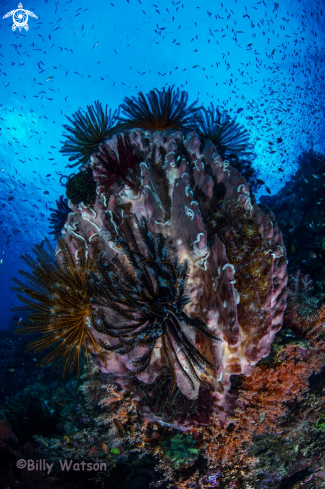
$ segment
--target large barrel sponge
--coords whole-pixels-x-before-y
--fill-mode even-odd
[[[231,375],[251,375],[255,364],[269,353],[275,334],[281,328],[286,304],[287,265],[286,254],[281,233],[272,212],[263,210],[251,199],[249,187],[244,177],[225,160],[220,157],[211,141],[206,141],[202,151],[201,141],[194,131],[172,132],[135,130],[125,133],[115,134],[103,143],[98,153],[92,155],[90,163],[94,180],[99,182],[95,204],[69,204],[72,210],[61,234],[77,258],[81,242],[92,255],[95,241],[107,261],[112,261],[117,253],[126,270],[132,275],[134,271],[116,242],[127,216],[136,216],[130,220],[134,235],[141,247],[141,241],[136,222],[144,218],[148,229],[153,237],[165,236],[171,260],[177,257],[180,264],[188,260],[189,270],[184,293],[192,300],[183,307],[188,318],[198,318],[205,323],[208,332],[220,339],[215,341],[186,324],[182,324],[182,330],[189,340],[207,361],[205,371],[195,368],[195,376],[189,381],[179,363],[188,371],[182,352],[170,356],[179,389],[191,400],[197,397],[200,383],[198,378],[208,382],[213,386],[220,411],[227,411]],[[134,361],[143,355],[146,348],[142,345],[122,354],[102,347],[102,356],[94,349],[93,358],[104,374],[127,390],[133,387],[131,374],[134,369]],[[95,304],[95,326],[90,325],[92,335],[103,345],[114,345],[114,340],[102,330],[103,319],[106,324],[123,322],[113,309]],[[157,338],[147,368],[135,377],[148,384],[153,383],[163,367],[168,365],[162,339]],[[105,186],[105,155],[113,154],[126,175]],[[137,165],[129,164],[118,160],[128,155],[118,150],[121,137],[128,142],[130,163],[136,154]]]

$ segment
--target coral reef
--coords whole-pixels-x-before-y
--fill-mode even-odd
[[[49,233],[55,236],[60,236],[63,227],[71,210],[68,204],[68,199],[61,195],[59,199],[60,200],[56,200],[56,204],[57,208],[49,208],[50,211],[52,211],[49,221],[50,221],[50,228],[52,229]]]
[[[318,257],[325,240],[322,230],[324,222],[322,156],[311,152],[302,156],[297,182],[291,182],[272,209],[255,202],[247,181],[235,165],[251,157],[247,133],[214,107],[202,111],[187,103],[187,94],[169,88],[125,100],[119,128],[101,141],[83,163],[85,169],[74,177],[81,178],[69,203],[70,210],[55,251],[36,246],[35,258],[25,257],[33,272],[23,274],[29,283],[16,282],[30,317],[20,322],[20,331],[44,334],[33,342],[35,349],[52,348],[44,363],[62,362],[68,371],[78,362],[82,376],[53,390],[48,406],[55,401],[60,407],[56,434],[33,433],[43,457],[56,461],[63,458],[107,463],[110,473],[93,478],[94,488],[120,483],[121,487],[199,488],[276,489],[288,487],[320,487],[324,484],[325,368],[325,278],[312,267],[308,277],[305,270],[310,262],[321,263],[322,257],[307,259],[307,228],[311,229]],[[287,276],[287,256],[279,221],[290,249],[292,275]],[[304,192],[315,182],[315,195],[300,195],[302,180],[307,180]]]
[[[115,133],[103,141],[93,153],[85,169],[68,179],[66,187],[71,209],[56,250],[58,265],[54,265],[54,255],[36,249],[41,266],[27,258],[34,271],[32,288],[18,282],[18,292],[23,292],[36,301],[24,300],[34,310],[45,306],[45,312],[32,313],[20,330],[24,332],[43,332],[44,338],[30,345],[38,350],[56,345],[43,361],[50,364],[56,357],[71,369],[76,359],[79,367],[80,352],[89,350],[102,372],[109,375],[110,382],[131,393],[139,382],[152,385],[162,372],[172,374],[172,393],[176,387],[182,395],[193,401],[198,398],[201,383],[214,393],[216,410],[221,421],[234,410],[235,400],[229,393],[231,376],[243,374],[250,376],[257,362],[268,355],[276,332],[281,328],[286,301],[286,252],[279,229],[271,211],[264,212],[251,200],[249,187],[244,177],[217,153],[215,144],[206,138],[214,132],[212,108],[206,111],[204,145],[195,132],[187,129],[190,122],[199,124],[196,103],[187,107],[187,94],[170,88],[161,92],[154,90],[146,97],[140,93],[138,100],[129,98],[121,108],[130,117],[124,126],[129,132]],[[227,120],[222,146],[225,154],[244,152],[248,137]],[[180,429],[191,429],[190,425],[176,423]],[[36,291],[38,280],[43,293]]]

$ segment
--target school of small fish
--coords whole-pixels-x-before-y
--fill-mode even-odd
[[[295,170],[296,158],[303,148],[323,149],[324,81],[324,2],[300,0],[279,3],[265,0],[240,2],[236,0],[225,2],[170,0],[153,3],[149,0],[120,0],[106,3],[96,0],[89,3],[74,0],[48,1],[24,7],[31,8],[39,18],[29,18],[29,31],[11,32],[12,20],[2,17],[17,6],[12,0],[8,0],[0,6],[0,128],[1,142],[0,165],[0,265],[2,296],[15,303],[17,299],[8,291],[19,264],[19,254],[28,250],[48,234],[48,209],[63,191],[59,179],[70,174],[65,168],[66,160],[59,152],[64,119],[98,99],[113,110],[128,96],[173,84],[189,92],[189,103],[197,98],[207,107],[211,101],[225,110],[250,132],[256,153],[255,165],[259,172],[262,193],[276,193]]]

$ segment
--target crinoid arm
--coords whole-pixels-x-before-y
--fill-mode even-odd
[[[64,375],[67,369],[71,372],[75,365],[80,375],[81,359],[82,352],[88,364],[88,352],[90,348],[95,349],[99,355],[102,355],[98,344],[91,332],[90,327],[93,321],[87,284],[87,278],[94,265],[97,253],[94,251],[94,258],[90,259],[88,252],[81,246],[78,255],[80,261],[76,262],[67,243],[62,238],[58,240],[60,263],[56,258],[56,254],[48,239],[45,239],[44,249],[37,244],[33,250],[34,257],[27,255],[21,257],[31,269],[30,273],[20,270],[20,274],[26,279],[26,284],[14,278],[16,286],[11,289],[16,291],[19,299],[26,304],[23,309],[29,313],[28,320],[20,323],[16,333],[37,333],[41,335],[41,339],[36,339],[28,345],[28,349],[37,352],[49,349],[50,351],[42,360],[41,365],[51,364],[53,368],[62,362]]]
[[[112,110],[107,111],[107,105],[104,111],[100,101],[95,101],[94,105],[87,106],[87,111],[83,112],[79,109],[71,118],[66,116],[71,125],[63,125],[64,129],[68,132],[63,134],[66,139],[60,152],[68,156],[70,161],[76,161],[76,162],[66,166],[70,168],[87,163],[93,153],[97,152],[100,144],[104,142],[118,130],[117,119],[118,111],[111,112]]]
[[[224,111],[222,111],[211,103],[208,108],[202,108],[202,113],[197,126],[198,136],[203,139],[210,139],[215,145],[217,150],[224,160],[232,155],[236,155],[242,158],[252,157],[252,145],[251,145],[248,131],[239,124]]]
[[[142,161],[142,157],[131,142],[129,134],[125,132],[124,137],[118,134],[117,137],[117,148],[118,154],[115,153],[110,146],[106,144],[102,144],[99,148],[98,154],[94,155],[92,166],[95,179],[97,183],[97,187],[100,192],[108,190],[113,183],[126,184],[131,188],[135,188],[128,171],[140,163]]]
[[[120,107],[124,116],[118,119],[122,124],[122,129],[133,129],[138,128],[143,130],[162,131],[175,131],[188,128],[193,119],[198,113],[200,108],[197,105],[197,100],[188,106],[188,93],[178,88],[174,91],[174,85],[165,89],[159,90],[155,88],[145,95],[140,91],[137,97],[126,97]]]
[[[140,347],[145,347],[146,351],[138,358],[132,360],[134,370],[129,372],[129,376],[137,376],[148,368],[157,339],[162,338],[162,349],[176,386],[175,364],[194,389],[194,380],[203,384],[199,372],[210,375],[206,369],[214,370],[214,366],[201,354],[185,332],[184,325],[193,328],[212,342],[219,339],[208,330],[204,322],[198,318],[191,318],[182,310],[187,303],[191,302],[191,298],[184,295],[189,270],[188,262],[178,263],[177,256],[171,261],[165,237],[151,233],[148,228],[147,220],[143,217],[139,220],[135,217],[137,234],[130,218],[124,218],[115,241],[120,245],[127,262],[123,264],[117,255],[109,263],[102,255],[98,261],[97,271],[92,272],[89,279],[93,304],[102,312],[96,327],[100,333],[104,333],[113,340],[109,343],[103,342],[102,346],[109,351],[125,355]],[[120,321],[109,319],[119,317]],[[179,353],[183,354],[181,359]]]
[[[63,227],[67,220],[68,215],[71,211],[71,210],[68,204],[68,199],[61,195],[59,199],[60,200],[56,200],[56,208],[49,208],[50,211],[52,211],[49,221],[50,221],[50,227],[51,229],[50,234],[57,236],[60,236]]]

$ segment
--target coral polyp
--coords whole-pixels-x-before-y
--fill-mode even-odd
[[[108,189],[113,183],[126,184],[131,188],[134,188],[134,184],[131,180],[129,170],[130,170],[141,162],[141,155],[137,152],[135,147],[131,143],[129,135],[126,133],[123,138],[121,135],[117,134],[117,149],[118,155],[109,146],[104,144],[99,147],[99,153],[93,156],[92,167],[95,179],[97,183],[97,192],[100,193]]]
[[[174,90],[174,85],[168,87],[166,91],[164,87],[160,92],[156,89],[152,90],[146,95],[139,91],[138,97],[126,97],[120,107],[124,117],[119,116],[119,120],[122,124],[122,129],[133,129],[138,128],[143,130],[158,131],[156,130],[167,131],[171,130],[175,131],[184,129],[188,127],[198,113],[197,101],[188,106],[188,95],[186,91]]]
[[[191,302],[191,297],[184,295],[188,274],[188,262],[178,263],[178,256],[170,260],[165,237],[161,235],[155,236],[148,228],[147,220],[143,217],[136,224],[145,252],[140,251],[141,245],[132,228],[132,221],[125,218],[119,228],[118,237],[114,240],[121,248],[121,253],[127,257],[128,267],[115,256],[111,261],[101,259],[97,265],[100,272],[100,278],[92,273],[90,279],[92,294],[92,303],[98,307],[99,317],[97,330],[118,341],[101,342],[106,350],[123,355],[144,348],[144,352],[130,361],[134,369],[127,376],[138,375],[149,367],[153,350],[160,338],[163,355],[173,378],[173,390],[176,385],[176,366],[194,389],[193,379],[200,383],[204,383],[196,371],[204,372],[207,376],[211,376],[207,369],[214,370],[214,364],[203,356],[192,342],[181,325],[187,325],[210,340],[219,340],[208,329],[205,323],[198,317],[190,318],[183,310],[185,305]],[[181,354],[182,362],[178,359]],[[119,325],[119,318],[123,319]]]
[[[27,351],[32,350],[36,352],[51,349],[41,362],[41,365],[52,364],[54,369],[59,363],[63,363],[63,376],[67,369],[71,372],[76,365],[78,374],[80,374],[82,353],[88,363],[88,353],[92,347],[101,356],[100,349],[91,331],[93,320],[89,294],[87,286],[87,278],[94,265],[97,252],[95,250],[92,260],[87,251],[81,246],[78,253],[78,259],[74,259],[67,243],[62,239],[58,239],[58,249],[56,253],[47,239],[45,239],[47,250],[36,244],[33,250],[35,258],[27,254],[21,257],[32,270],[31,274],[20,269],[20,274],[27,279],[27,284],[15,279],[13,280],[18,286],[11,289],[16,291],[19,299],[27,305],[12,310],[23,310],[29,312],[28,320],[19,323],[18,333],[39,333],[42,337],[31,342],[28,346]]]
[[[79,160],[77,162],[66,166],[71,168],[87,162],[92,154],[98,150],[99,145],[116,132],[117,128],[116,122],[117,112],[112,113],[112,111],[107,112],[107,105],[104,112],[102,105],[99,101],[95,101],[94,105],[87,106],[87,112],[78,111],[70,117],[66,116],[72,126],[62,125],[68,134],[63,134],[66,138],[60,151],[62,153],[69,156],[69,161]]]

